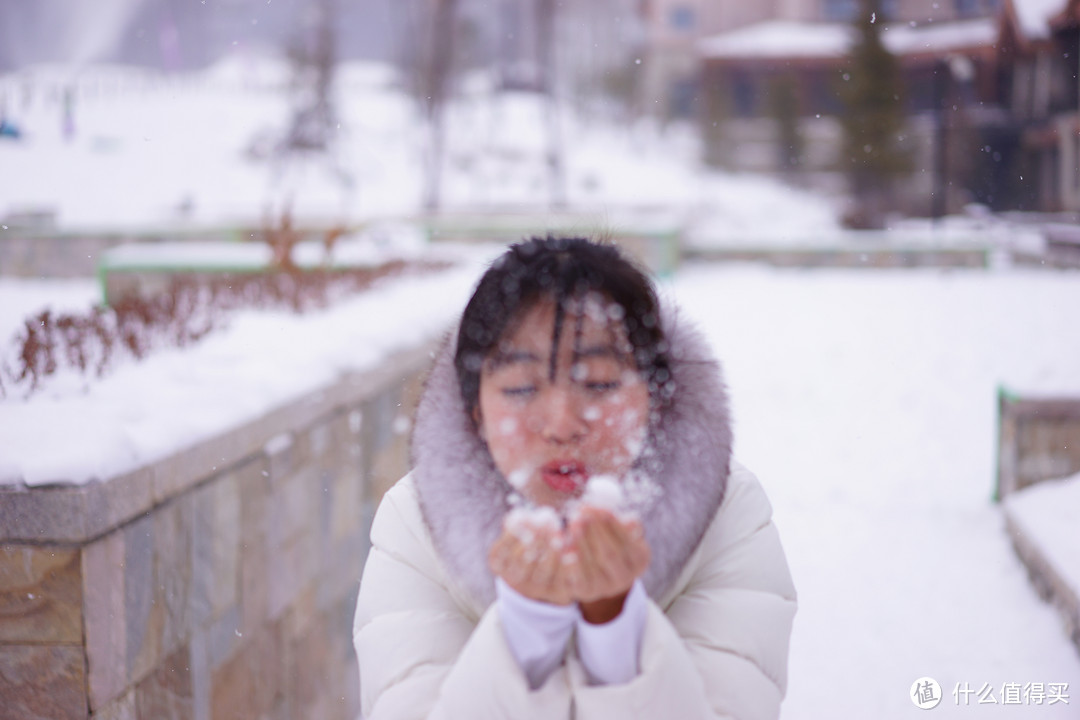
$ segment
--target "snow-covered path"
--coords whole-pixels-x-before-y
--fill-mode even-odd
[[[1080,328],[1072,310],[1080,306],[1080,273],[892,271],[809,271],[697,266],[685,269],[665,288],[704,329],[723,362],[733,398],[737,457],[759,475],[770,495],[801,600],[792,642],[789,692],[782,716],[787,720],[827,718],[902,718],[922,713],[908,698],[912,682],[926,675],[939,681],[946,695],[933,716],[1080,718],[1080,656],[1068,642],[1056,612],[1039,600],[1008,543],[999,508],[992,503],[996,445],[996,389],[999,383],[1017,391],[1080,392]],[[1005,683],[1069,683],[1069,704],[1002,706]],[[975,707],[985,683],[993,688],[995,708]],[[966,698],[952,696],[957,685],[975,691]]]

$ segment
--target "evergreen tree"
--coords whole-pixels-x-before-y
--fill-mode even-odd
[[[910,171],[910,159],[902,144],[905,125],[905,112],[902,97],[902,84],[897,60],[883,45],[881,35],[883,21],[879,0],[860,0],[861,9],[856,21],[857,39],[852,51],[841,94],[846,109],[841,119],[844,132],[843,165],[850,182],[852,192],[858,206],[856,224],[871,227],[881,226],[886,208],[891,204],[894,180]]]
[[[798,170],[802,160],[803,140],[799,125],[800,115],[798,87],[796,78],[789,73],[772,79],[769,88],[769,97],[771,113],[777,127],[778,166],[782,173],[790,173]]]

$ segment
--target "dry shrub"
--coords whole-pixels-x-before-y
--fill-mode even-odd
[[[111,307],[96,307],[84,314],[54,314],[48,310],[28,319],[13,341],[15,367],[0,358],[0,398],[21,388],[27,397],[42,388],[43,381],[63,367],[86,376],[102,377],[123,356],[140,361],[157,348],[189,346],[224,324],[229,313],[244,308],[280,308],[302,313],[319,308],[369,287],[376,279],[408,270],[422,272],[443,268],[445,264],[390,262],[374,268],[299,270],[286,259],[283,268],[267,273],[174,276],[165,292],[147,298],[131,295],[123,297]]]

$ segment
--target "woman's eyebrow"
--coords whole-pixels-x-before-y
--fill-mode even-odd
[[[574,360],[596,357],[611,357],[618,359],[625,357],[626,353],[620,353],[614,345],[607,344],[603,345],[594,345],[576,349],[573,354]]]
[[[505,366],[517,363],[538,363],[542,360],[536,354],[525,350],[513,350],[505,352],[497,352],[488,359],[488,367],[489,371],[493,371]]]

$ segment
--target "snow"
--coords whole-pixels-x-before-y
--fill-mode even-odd
[[[736,457],[758,475],[774,503],[776,519],[800,597],[792,641],[789,693],[781,716],[786,720],[838,717],[902,718],[918,711],[906,697],[914,679],[929,675],[940,683],[946,695],[934,716],[955,716],[971,708],[958,707],[951,693],[958,683],[992,684],[998,694],[1004,682],[1070,682],[1073,705],[1048,707],[997,706],[994,717],[1074,717],[1080,662],[1054,609],[1039,600],[1004,531],[1001,510],[991,502],[995,471],[996,391],[999,384],[1032,392],[1080,395],[1080,331],[1070,309],[1080,306],[1080,275],[1074,272],[897,270],[872,272],[692,266],[684,269],[665,288],[703,328],[722,361],[732,396]],[[1080,503],[1074,502],[1059,513],[1080,516]],[[1075,549],[1075,534],[1062,539]]]
[[[601,475],[590,478],[587,483],[580,501],[582,505],[603,509],[614,512],[620,509],[626,500],[625,496],[617,478],[606,475]]]
[[[0,278],[0,351],[6,349],[8,341],[23,328],[25,321],[48,309],[54,313],[75,312],[84,312],[92,306],[101,302],[101,287],[95,279],[40,279]]]
[[[855,40],[855,33],[849,25],[776,20],[763,22],[704,39],[698,44],[702,56],[710,59],[825,58],[841,58],[846,56]],[[997,41],[998,27],[994,18],[980,18],[972,20],[926,24],[914,27],[906,24],[889,25],[882,30],[882,41],[893,54],[913,54],[926,51],[938,52],[991,45]]]
[[[41,65],[0,77],[0,98],[6,98],[8,117],[24,131],[24,140],[0,142],[0,224],[17,213],[50,213],[61,231],[137,229],[189,235],[235,227],[258,227],[290,210],[295,223],[361,225],[405,220],[421,213],[426,134],[418,109],[400,87],[401,81],[386,66],[355,62],[340,67],[336,86],[341,125],[335,162],[300,158],[284,162],[264,158],[288,121],[287,69],[279,60],[246,54],[229,57],[203,72],[171,75],[111,66],[80,69]],[[812,192],[788,188],[778,182],[711,171],[699,166],[700,145],[691,127],[645,120],[633,123],[601,114],[582,116],[565,104],[558,115],[565,152],[565,186],[569,228],[596,227],[609,231],[676,228],[685,218],[723,228],[723,214],[732,213],[745,225],[761,206],[787,207],[787,213],[756,213],[758,229],[780,235],[792,226],[837,228],[837,212]],[[447,110],[447,140],[443,192],[443,207],[456,214],[543,210],[553,190],[546,157],[545,108],[533,97],[519,93],[493,94],[491,78],[478,74]],[[76,88],[75,137],[66,141],[62,132],[60,95],[72,83]]]
[[[811,58],[815,57],[838,58],[845,56],[854,38],[852,30],[848,25],[775,20],[763,22],[704,39],[699,44],[700,53],[706,58]]]
[[[1013,0],[1012,4],[1021,29],[1029,38],[1036,39],[1047,38],[1050,34],[1050,20],[1056,15],[1065,10],[1068,0]]]
[[[558,512],[553,508],[545,506],[520,506],[511,509],[507,514],[504,520],[504,525],[507,531],[514,535],[525,544],[531,543],[535,537],[535,533],[542,530],[557,534],[562,530],[563,524]]]
[[[915,27],[906,24],[890,25],[882,34],[884,44],[893,54],[917,54],[921,52],[938,52],[971,48],[985,47],[995,44],[998,38],[998,21],[994,18],[980,18],[971,20],[932,23]]]
[[[1076,597],[1080,597],[1080,544],[1077,527],[1077,510],[1080,506],[1080,473],[1069,478],[1039,483],[1007,496],[1004,503],[1012,519],[1016,522],[1023,532],[1046,556],[1047,561],[1057,571]]]

